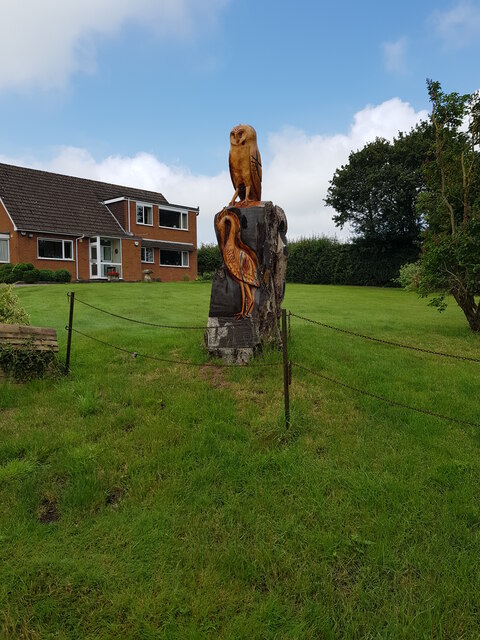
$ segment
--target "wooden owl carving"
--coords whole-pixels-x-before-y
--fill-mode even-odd
[[[257,138],[255,129],[249,125],[243,124],[239,124],[233,128],[230,134],[230,142],[229,165],[230,173],[235,192],[229,206],[234,206],[237,196],[248,205],[249,201],[261,201],[261,188],[262,172],[261,157],[257,145]]]

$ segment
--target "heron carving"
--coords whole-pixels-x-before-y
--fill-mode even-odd
[[[251,316],[254,305],[254,298],[252,287],[259,288],[260,284],[258,277],[258,260],[255,252],[241,240],[241,226],[239,218],[235,213],[224,208],[217,216],[215,224],[220,238],[220,247],[226,268],[231,276],[240,286],[242,301],[241,311],[234,315],[236,319],[242,319]]]

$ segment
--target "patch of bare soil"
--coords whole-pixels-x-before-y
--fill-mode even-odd
[[[49,524],[58,520],[59,520],[60,516],[56,499],[50,496],[45,496],[42,500],[40,507],[37,513],[39,521],[43,524]]]
[[[226,379],[226,375],[225,368],[219,367],[215,367],[205,366],[203,367],[199,367],[199,374],[201,379],[209,383],[212,387],[217,388],[227,388],[231,387],[231,383]]]
[[[107,494],[105,502],[107,506],[111,506],[115,508],[123,497],[125,493],[125,489],[121,487],[116,486],[111,488]]]

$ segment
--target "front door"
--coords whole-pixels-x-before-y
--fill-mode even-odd
[[[90,279],[102,278],[106,278],[110,272],[117,272],[121,279],[122,275],[121,244],[121,239],[100,237],[98,236],[90,239]]]

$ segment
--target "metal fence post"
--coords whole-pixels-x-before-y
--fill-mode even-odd
[[[290,425],[290,417],[289,394],[289,368],[287,345],[287,327],[286,310],[282,308],[282,341],[283,363],[284,400],[285,406],[285,421],[286,429],[289,429]]]
[[[68,331],[67,338],[67,347],[65,367],[65,373],[68,374],[70,370],[70,360],[71,348],[72,334],[73,320],[74,308],[75,294],[72,290],[70,293],[70,301],[69,320],[67,330]]]

